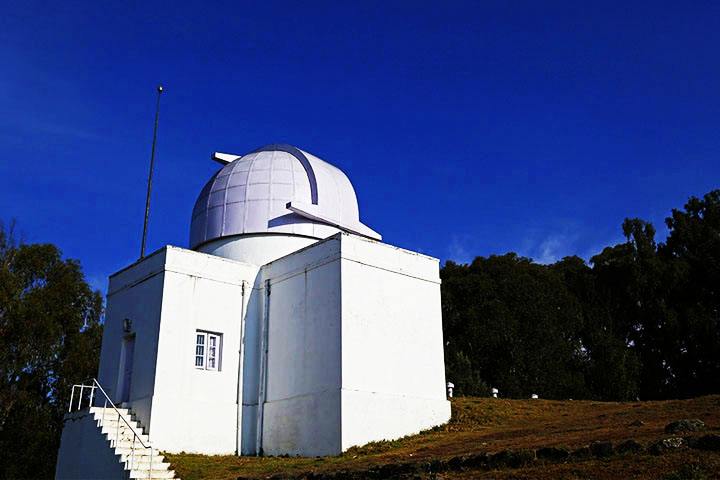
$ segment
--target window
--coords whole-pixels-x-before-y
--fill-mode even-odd
[[[205,348],[205,342],[206,334],[202,333],[198,333],[196,341],[195,358],[195,366],[200,368],[204,368]]]
[[[198,330],[196,333],[195,352],[195,367],[199,369],[210,370],[216,371],[220,369],[220,363],[222,343],[222,334],[207,332]]]

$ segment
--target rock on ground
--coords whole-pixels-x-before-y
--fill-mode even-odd
[[[674,450],[686,446],[686,442],[683,438],[679,437],[670,437],[663,439],[659,440],[650,445],[649,451],[654,454],[661,454],[666,452],[670,450]]]
[[[669,423],[665,427],[665,433],[673,433],[675,434],[685,432],[694,432],[701,431],[705,429],[705,423],[698,419],[683,419]]]

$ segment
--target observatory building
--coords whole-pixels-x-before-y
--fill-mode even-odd
[[[63,433],[56,478],[81,478],[102,467],[77,468],[80,447],[113,450],[127,464],[130,452],[117,452],[125,437],[109,430],[125,428],[123,417],[128,416],[144,446],[156,451],[254,455],[332,455],[369,442],[402,437],[447,422],[451,414],[445,386],[438,259],[381,243],[381,235],[361,222],[356,193],[343,171],[311,154],[288,145],[270,145],[244,155],[213,154],[221,166],[200,191],[191,216],[189,249],[167,246],[110,276],[98,380],[75,392]],[[100,415],[115,417],[115,424],[101,425]]]

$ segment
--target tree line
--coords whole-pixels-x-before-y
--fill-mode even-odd
[[[682,209],[674,209],[665,222],[669,232],[664,242],[657,243],[654,225],[638,218],[626,219],[622,225],[625,242],[606,247],[588,263],[576,256],[567,257],[551,265],[542,265],[512,253],[475,258],[469,265],[447,261],[441,271],[446,371],[448,380],[454,383],[458,394],[487,395],[490,387],[498,388],[502,396],[526,398],[535,393],[545,398],[619,400],[682,398],[720,392],[720,190],[713,190],[701,198],[691,197]]]

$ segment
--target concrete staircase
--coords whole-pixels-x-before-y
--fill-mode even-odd
[[[129,479],[176,479],[175,472],[170,469],[170,465],[158,451],[151,447],[148,436],[144,434],[144,428],[133,417],[132,413],[128,409],[120,408],[119,409],[98,407],[90,407],[90,413],[95,420],[98,427],[127,473]],[[119,418],[120,414],[124,419]]]

